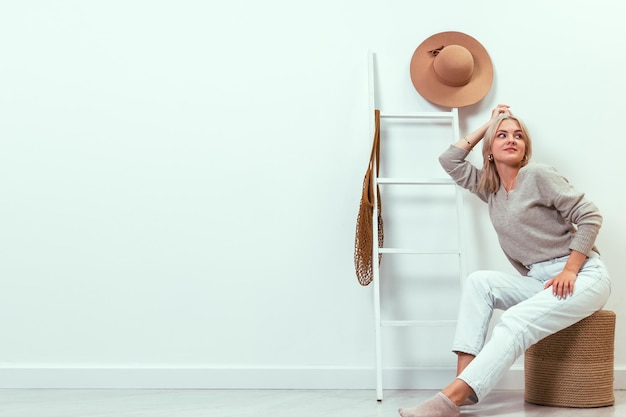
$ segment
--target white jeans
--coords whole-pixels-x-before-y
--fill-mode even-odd
[[[470,274],[464,284],[453,350],[477,356],[458,377],[469,385],[480,400],[492,389],[525,350],[542,339],[575,323],[601,309],[605,304],[610,294],[610,280],[606,267],[598,255],[594,253],[585,263],[578,274],[572,295],[560,300],[552,294],[552,288],[544,289],[545,283],[563,270],[568,257],[559,258],[535,264],[529,267],[528,277],[492,271],[480,271]],[[485,344],[488,328],[494,309],[506,310],[493,330],[490,340]]]

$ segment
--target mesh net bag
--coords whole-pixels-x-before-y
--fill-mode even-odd
[[[361,197],[356,225],[354,256],[355,269],[358,282],[363,286],[369,285],[373,279],[373,254],[374,232],[373,227],[374,205],[374,192],[376,192],[378,228],[377,233],[377,241],[378,247],[383,247],[384,233],[380,192],[377,185],[374,191],[373,180],[373,175],[378,175],[379,168],[380,138],[380,112],[377,108],[375,111],[375,130],[371,154],[368,166],[364,178]],[[380,253],[377,260],[380,264],[381,258]]]

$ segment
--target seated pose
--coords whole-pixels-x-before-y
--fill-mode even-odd
[[[441,165],[456,183],[475,194],[488,205],[490,217],[504,254],[521,275],[492,271],[478,271],[469,275],[464,284],[453,350],[457,355],[457,378],[435,396],[414,408],[401,408],[399,412],[402,417],[459,417],[461,406],[475,403],[484,398],[525,350],[542,339],[575,323],[601,309],[610,295],[610,278],[595,246],[595,241],[603,220],[597,208],[550,166],[529,162],[531,155],[531,141],[524,123],[512,114],[508,105],[498,105],[493,111],[489,122],[445,150],[439,158]],[[466,160],[468,153],[483,138],[483,168],[478,169]],[[495,308],[505,310],[489,341],[485,343],[490,319]]]

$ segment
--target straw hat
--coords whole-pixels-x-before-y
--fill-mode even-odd
[[[484,98],[490,90],[493,79],[493,68],[491,60],[485,48],[474,38],[464,33],[450,31],[432,35],[421,43],[414,52],[410,65],[410,75],[414,86],[420,95],[432,103],[448,107],[461,107],[468,106],[477,102]]]

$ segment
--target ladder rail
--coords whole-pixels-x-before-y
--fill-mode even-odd
[[[459,285],[462,290],[463,286],[463,281],[467,274],[467,266],[465,254],[466,254],[466,233],[465,222],[462,220],[465,213],[463,203],[463,190],[460,186],[456,185],[455,194],[455,200],[457,215],[457,239],[459,250]],[[453,108],[453,126],[454,134],[453,138],[461,138],[460,127],[458,108]]]
[[[377,190],[378,184],[377,174],[371,176],[373,195],[373,225],[372,234],[373,238],[372,251],[372,261],[374,292],[374,309],[375,331],[376,392],[378,401],[382,401],[383,397],[382,378],[382,351],[380,293],[380,285],[379,280],[380,274],[378,236],[378,195]],[[375,60],[374,53],[370,50],[368,53],[368,72],[369,94],[370,118],[377,106],[375,92]],[[374,122],[370,123],[370,138],[374,133]],[[375,159],[373,167],[378,163]]]

